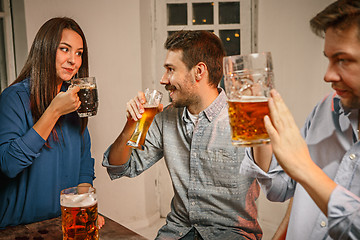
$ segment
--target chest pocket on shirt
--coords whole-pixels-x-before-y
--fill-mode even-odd
[[[203,180],[206,184],[218,187],[234,188],[238,187],[239,178],[240,160],[241,157],[236,155],[235,153],[230,153],[223,150],[209,151],[208,150],[200,152],[200,164],[204,167],[201,169],[205,172],[199,175],[205,178]]]

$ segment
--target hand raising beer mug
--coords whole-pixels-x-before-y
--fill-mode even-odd
[[[98,214],[97,201],[97,197],[95,188],[88,186],[79,186],[62,190],[60,196],[60,201],[62,216],[62,222],[63,240],[74,240],[78,239],[89,240],[98,240],[99,237],[97,224]]]
[[[158,107],[161,101],[162,97],[162,93],[156,90],[151,90],[147,88],[144,93],[146,101],[144,105],[143,104],[144,109],[144,113],[142,115],[141,119],[138,120],[137,123],[136,127],[130,139],[126,144],[130,146],[137,149],[144,150],[144,145],[147,132],[154,118],[158,111]]]
[[[95,77],[86,77],[84,78],[76,78],[71,80],[71,86],[79,86],[80,88],[79,92],[78,93],[79,99],[81,102],[81,104],[77,111],[78,115],[81,117],[88,117],[93,116],[97,114],[98,104],[98,97],[96,81]]]
[[[263,52],[261,53],[254,53],[246,55],[229,56],[224,58],[224,72],[225,88],[228,98],[229,118],[232,134],[232,144],[240,146],[252,146],[271,142],[264,125],[264,116],[269,115],[268,100],[270,91],[273,87],[274,81],[271,52]]]

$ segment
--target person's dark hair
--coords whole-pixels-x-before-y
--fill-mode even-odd
[[[310,24],[312,31],[317,35],[324,38],[324,34],[329,27],[340,30],[345,30],[351,27],[356,26],[358,30],[358,38],[360,39],[360,0],[338,0],[327,7],[313,18],[311,19]]]
[[[88,52],[86,38],[81,28],[73,19],[65,17],[53,18],[44,23],[39,30],[36,35],[33,42],[26,62],[18,77],[11,85],[20,82],[29,77],[30,79],[30,106],[33,119],[35,124],[37,122],[51,102],[57,94],[56,56],[57,50],[61,40],[63,30],[68,29],[73,30],[81,36],[83,43],[82,63],[78,71],[78,77],[87,77],[89,73],[88,62]],[[87,125],[88,118],[81,118],[81,133],[83,133]],[[57,134],[55,128],[52,131],[57,139]]]
[[[168,37],[164,45],[166,49],[171,51],[182,50],[183,52],[183,56],[182,60],[185,64],[189,70],[193,67],[200,62],[205,63],[208,69],[209,75],[209,84],[216,87],[219,83],[222,77],[223,71],[223,58],[225,55],[225,50],[223,46],[222,41],[214,34],[210,32],[201,30],[202,31],[179,31],[174,33]]]

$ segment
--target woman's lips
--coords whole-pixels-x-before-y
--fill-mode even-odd
[[[74,69],[68,68],[64,68],[67,72],[71,73],[75,70]]]

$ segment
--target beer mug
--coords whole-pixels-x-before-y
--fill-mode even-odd
[[[225,90],[228,97],[228,104],[229,120],[231,128],[232,145],[245,146],[252,146],[271,142],[264,125],[264,116],[269,115],[268,100],[270,94],[270,90],[274,87],[274,79],[271,54],[270,52],[262,52],[245,55],[228,56],[224,58],[224,76]]]
[[[79,100],[81,101],[81,105],[80,106],[77,110],[78,115],[81,117],[88,117],[93,116],[97,114],[98,104],[98,97],[96,81],[95,77],[84,77],[86,78],[81,78],[71,79],[71,86],[79,86],[80,88],[79,93],[78,91]]]
[[[143,105],[144,109],[144,113],[142,114],[142,118],[137,121],[136,127],[130,139],[126,144],[130,146],[137,149],[144,150],[144,145],[147,132],[154,118],[158,111],[158,105],[160,104],[162,97],[162,93],[156,90],[151,90],[147,88],[144,92],[146,100],[146,103]]]
[[[88,186],[79,186],[62,190],[60,196],[60,201],[62,217],[62,224],[63,240],[74,240],[78,239],[91,240],[98,240],[99,236],[97,222],[98,214],[97,201],[97,197],[95,188]]]

